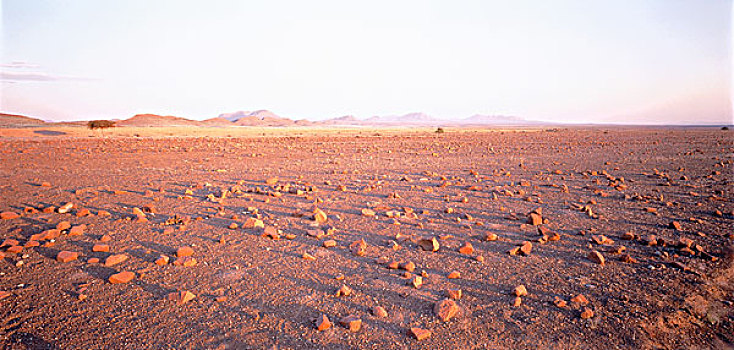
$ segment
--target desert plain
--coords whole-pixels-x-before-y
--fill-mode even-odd
[[[435,129],[127,127],[91,131],[81,127],[0,128],[0,252],[0,347],[8,349],[411,349],[730,349],[734,343],[734,276],[733,133],[717,128],[576,127],[484,129]]]

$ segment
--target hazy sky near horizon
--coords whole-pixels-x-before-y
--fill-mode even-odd
[[[446,119],[466,118],[474,114],[498,114],[561,122],[672,123],[732,123],[732,0],[694,0],[424,1],[254,1],[80,0],[70,1],[0,0],[2,14],[0,48],[0,111],[35,116],[47,120],[124,119],[141,112],[203,119],[238,110],[268,109],[286,118],[318,120],[353,114],[359,118],[420,112]]]

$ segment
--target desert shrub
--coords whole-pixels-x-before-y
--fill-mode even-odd
[[[96,129],[101,129],[113,127],[115,126],[115,122],[107,120],[92,120],[87,123],[88,128],[93,130]]]
[[[729,130],[729,127],[728,126],[724,126],[720,129],[725,131]]]
[[[443,133],[445,132],[443,128],[442,127],[438,127],[435,132],[436,133]]]

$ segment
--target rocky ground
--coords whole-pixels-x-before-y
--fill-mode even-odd
[[[163,348],[254,349],[404,349],[572,349],[655,348],[727,349],[734,344],[733,192],[733,133],[716,129],[595,129],[522,131],[381,132],[377,130],[340,133],[227,137],[48,137],[0,139],[0,252],[0,347],[11,349],[140,349]]]

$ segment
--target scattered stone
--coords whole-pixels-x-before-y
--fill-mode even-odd
[[[106,234],[102,236],[101,235],[100,242],[108,242],[112,240],[112,239],[109,235]]]
[[[168,300],[174,301],[178,304],[181,305],[189,301],[195,299],[196,295],[188,291],[183,291],[179,292],[174,292],[167,295]]]
[[[245,229],[263,228],[264,230],[265,226],[262,220],[256,218],[250,217],[245,221],[245,222],[242,227]]]
[[[380,306],[374,306],[376,307],[372,308],[372,313],[375,317],[382,318],[386,318],[388,315],[387,311],[382,307]]]
[[[638,263],[636,262],[638,261],[628,254],[622,254],[619,259],[621,262],[628,263]]]
[[[513,306],[516,307],[517,307],[521,306],[522,302],[522,298],[518,296],[516,296],[513,301]]]
[[[422,250],[427,251],[435,252],[439,250],[440,246],[438,240],[434,237],[429,238],[424,238],[419,240],[418,244]]]
[[[673,229],[677,231],[682,231],[682,227],[680,223],[677,221],[673,221],[669,224],[669,228]]]
[[[69,202],[65,204],[57,209],[57,212],[63,214],[69,212],[73,207],[74,206],[73,203]]]
[[[461,277],[461,276],[460,272],[456,271],[451,271],[447,276],[448,279],[457,279]]]
[[[543,220],[542,215],[536,212],[532,212],[528,214],[528,218],[527,223],[534,226],[542,225],[543,224]]]
[[[415,271],[416,265],[412,261],[408,261],[408,262],[401,263],[399,266],[399,268],[405,270],[409,272],[411,272]]]
[[[474,249],[471,243],[469,242],[465,242],[465,244],[461,247],[459,248],[459,252],[462,254],[469,255],[473,254],[474,250]]]
[[[322,210],[318,208],[315,208],[313,212],[313,220],[317,223],[322,224],[327,222],[328,221],[328,217],[326,213]]]
[[[109,252],[110,248],[109,245],[103,244],[95,244],[92,249],[93,252]]]
[[[362,215],[368,217],[374,217],[376,214],[374,210],[368,209],[366,208],[361,210]]]
[[[155,264],[161,266],[166,265],[169,263],[170,259],[168,256],[164,255],[160,255],[158,259],[156,259]]]
[[[358,240],[360,241],[356,241],[352,243],[349,247],[349,248],[352,253],[353,254],[357,256],[364,256],[366,253],[367,243],[362,239]]]
[[[327,248],[335,247],[337,244],[338,243],[334,240],[327,240],[323,242],[323,246]]]
[[[135,273],[130,271],[122,271],[122,272],[115,274],[111,275],[109,278],[109,282],[112,284],[128,283],[129,282],[133,279],[135,278]]]
[[[24,247],[19,245],[9,247],[6,251],[8,253],[12,253],[16,254],[21,252],[22,251]]]
[[[421,341],[426,339],[430,337],[432,333],[430,332],[432,331],[420,328],[419,328],[414,327],[409,329],[411,333],[417,340]]]
[[[20,217],[21,216],[17,213],[7,211],[9,212],[4,212],[0,213],[0,219],[5,220],[10,220],[15,219]]]
[[[476,261],[481,263],[485,261],[485,258],[483,256],[479,255],[475,258]]]
[[[643,239],[643,242],[648,246],[654,246],[658,245],[658,240],[656,236],[654,235],[648,235],[647,237]]]
[[[60,262],[65,263],[70,262],[77,259],[78,257],[78,253],[76,252],[66,251],[62,251],[57,254],[56,260]]]
[[[417,275],[412,277],[409,283],[411,285],[415,288],[417,289],[421,287],[423,283],[423,278],[420,276]]]
[[[20,243],[18,240],[14,239],[8,239],[10,238],[6,239],[0,245],[0,247],[11,246],[16,246],[20,244]]]
[[[79,236],[83,235],[87,225],[83,224],[82,225],[72,226],[68,233],[69,236]]]
[[[5,291],[0,291],[0,300],[4,299],[10,296],[11,294],[11,292]]]
[[[194,257],[190,256],[187,256],[176,259],[174,262],[174,266],[178,266],[191,267],[195,266],[199,263],[198,262]]]
[[[57,224],[56,229],[60,231],[63,231],[68,229],[72,226],[71,225],[68,221],[61,221],[61,222]]]
[[[277,228],[271,226],[267,226],[263,231],[263,232],[262,236],[268,238],[275,240],[279,240],[280,236]]]
[[[316,259],[316,257],[306,252],[305,251],[302,255],[302,258],[306,260],[313,261],[317,260]]]
[[[605,259],[601,253],[598,251],[594,250],[589,253],[588,258],[592,261],[598,264],[603,265],[604,265],[605,261]]]
[[[331,328],[332,324],[328,318],[324,313],[317,318],[316,323],[316,327],[318,331],[323,331],[328,329]]]
[[[557,296],[554,299],[554,304],[558,307],[563,308],[567,306],[567,302],[561,298]]]
[[[593,317],[594,316],[594,312],[590,309],[589,308],[585,308],[583,312],[581,314],[581,318],[584,319],[588,319]]]
[[[176,256],[180,258],[182,257],[186,257],[191,256],[194,254],[194,250],[191,247],[185,246],[177,249],[176,254]]]
[[[457,300],[461,298],[462,296],[462,290],[460,289],[447,289],[446,292],[446,296],[451,299]]]
[[[353,290],[349,287],[343,284],[335,294],[335,296],[339,297],[342,296],[347,296],[351,295]]]
[[[100,259],[98,258],[91,258],[86,261],[90,264],[95,264],[100,262]]]
[[[494,241],[498,240],[498,235],[494,233],[489,232],[488,234],[487,232],[484,239],[487,241]]]
[[[125,261],[129,258],[126,254],[116,254],[110,256],[106,258],[104,265],[107,267],[113,266],[117,264],[121,263]]]
[[[358,316],[351,314],[347,316],[342,318],[341,318],[339,322],[343,326],[347,328],[352,332],[357,332],[361,329],[362,321]]]
[[[516,287],[515,286],[514,293],[515,295],[519,297],[520,297],[524,296],[528,294],[526,287],[524,285],[520,285]]]
[[[603,235],[592,235],[591,238],[592,241],[599,245],[609,245],[614,244],[614,241]]]
[[[582,306],[586,306],[589,304],[589,300],[582,294],[578,294],[571,299],[571,302],[578,304]]]
[[[445,322],[449,321],[449,320],[457,315],[459,311],[459,307],[455,301],[447,298],[446,298],[434,304],[434,312],[438,318]]]
[[[624,240],[634,240],[636,237],[634,233],[630,232],[625,232],[622,236],[621,238]]]

